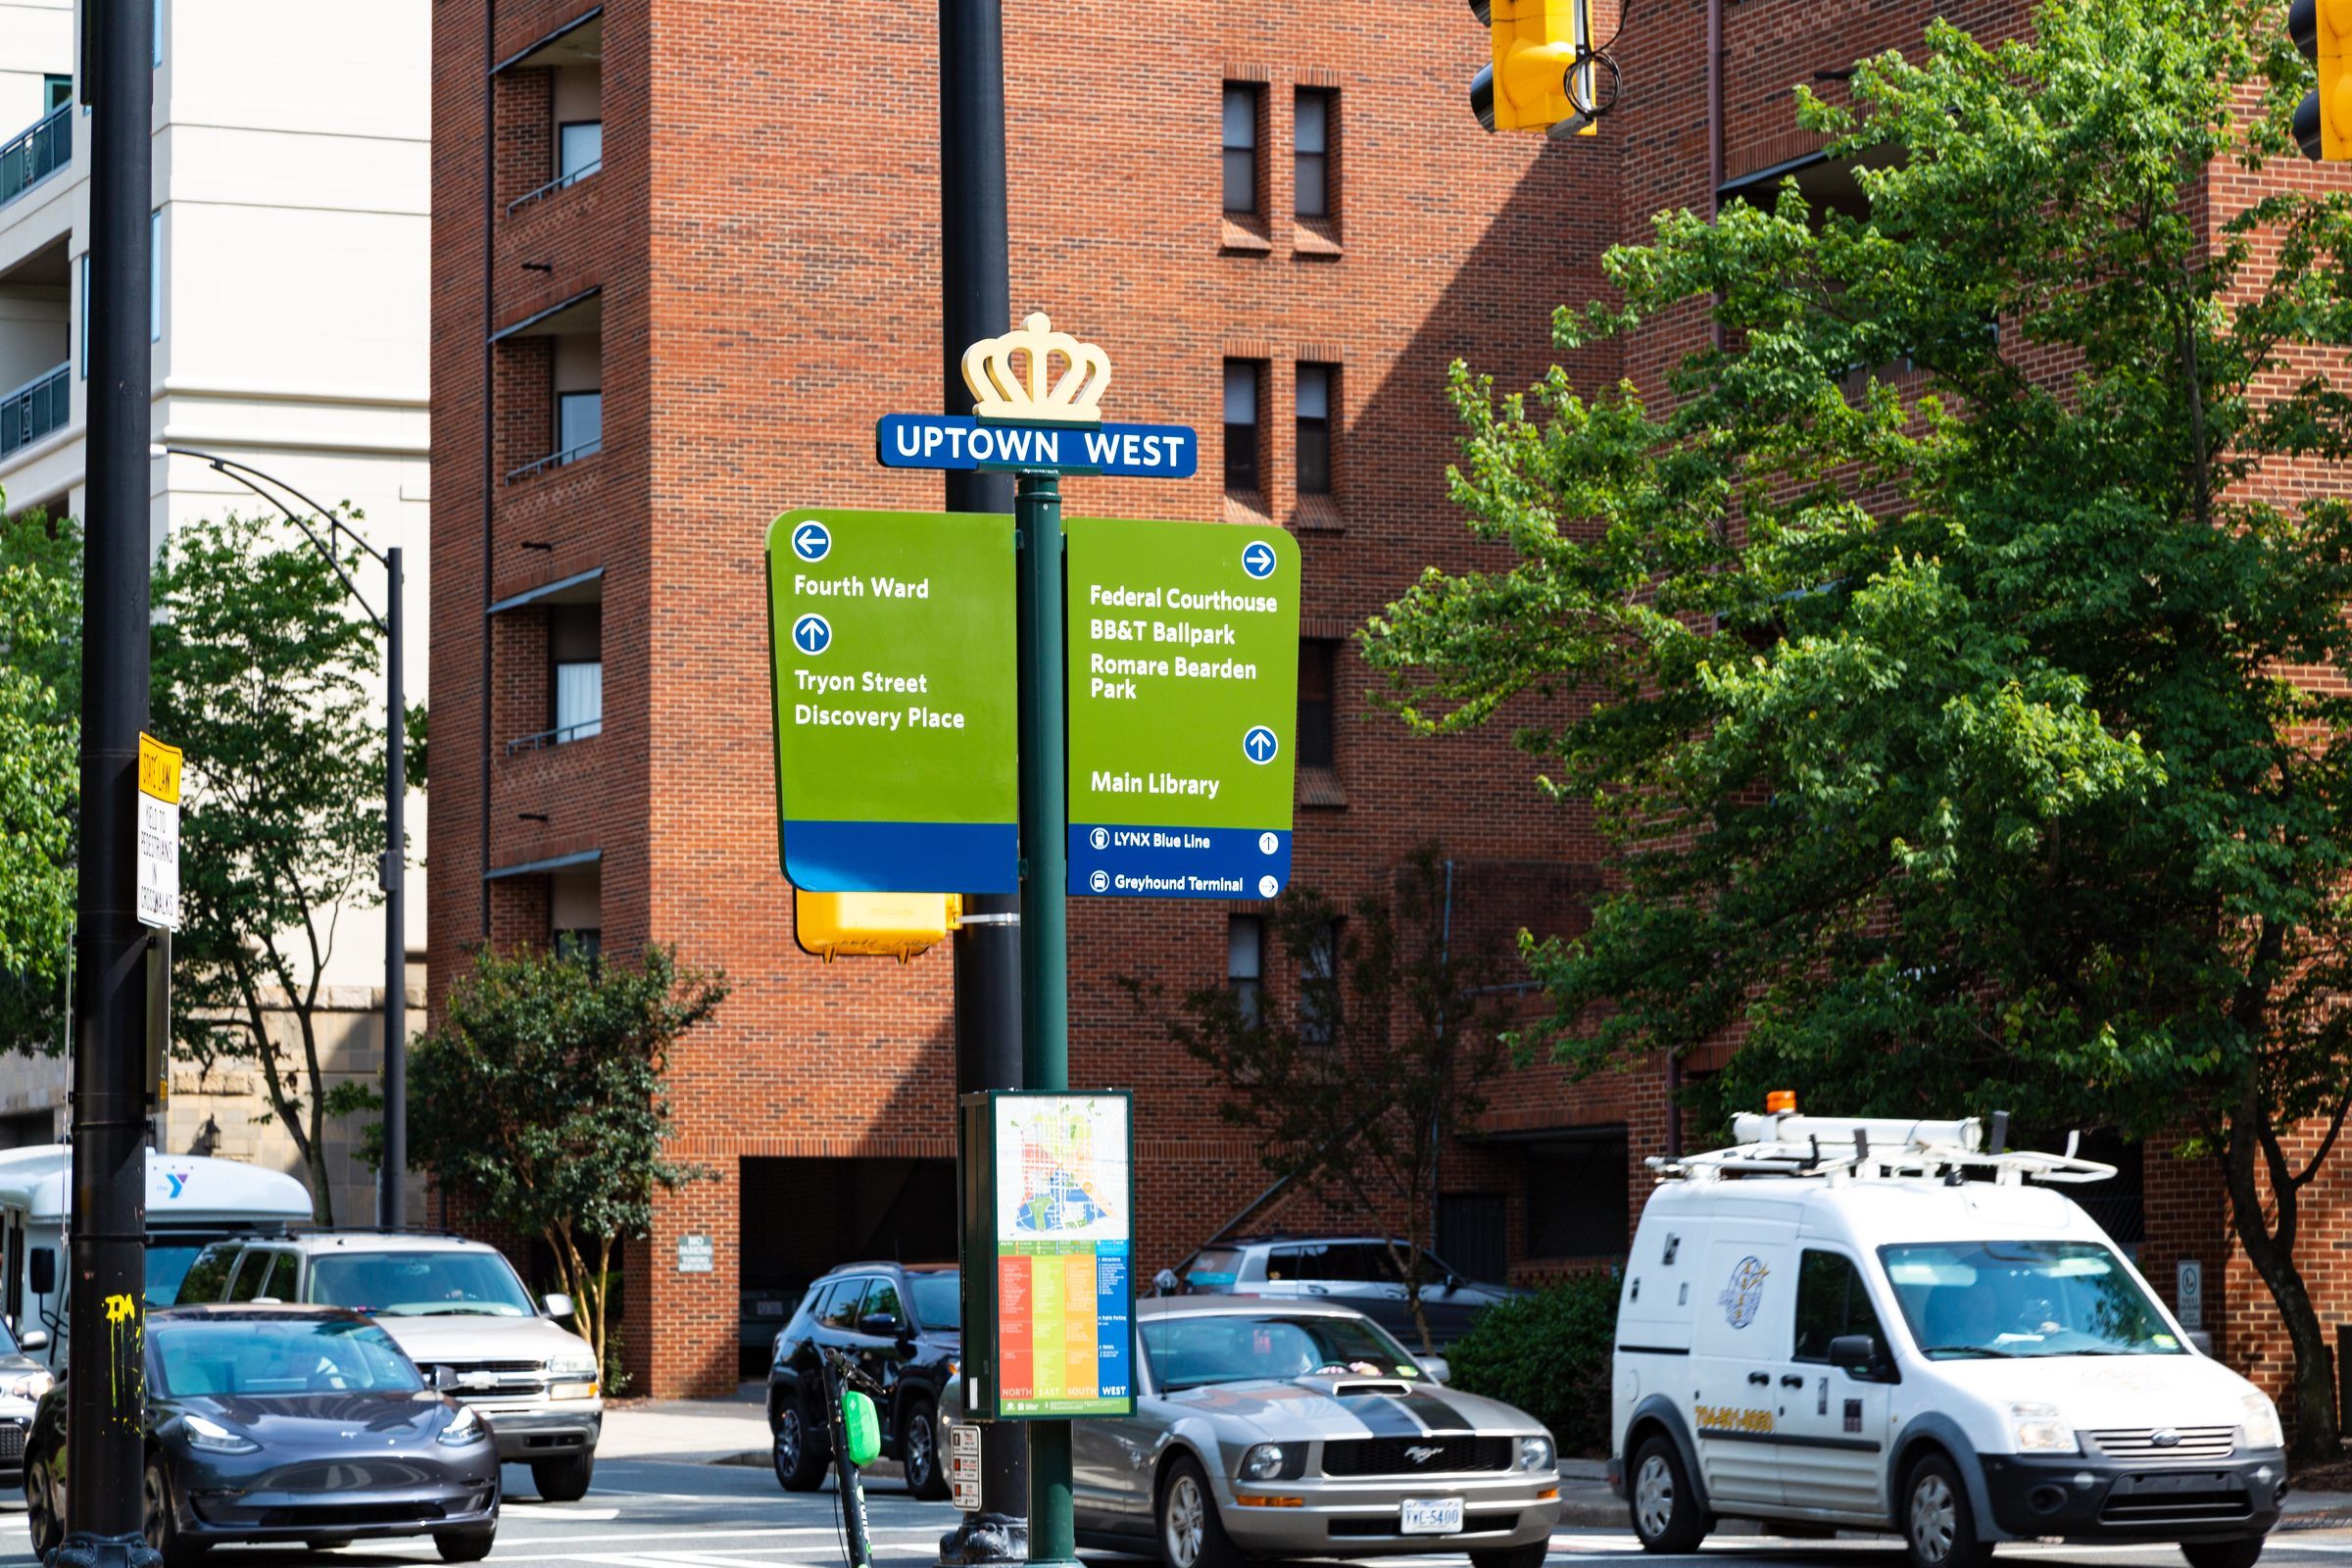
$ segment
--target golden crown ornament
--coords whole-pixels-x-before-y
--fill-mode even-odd
[[[1109,356],[1099,344],[1082,343],[1066,332],[1055,331],[1045,312],[1025,316],[1019,328],[1001,336],[979,340],[967,349],[961,361],[962,375],[975,400],[974,415],[983,419],[1046,422],[1098,423],[1102,420],[1101,398],[1112,379]],[[1064,368],[1048,386],[1050,361],[1059,355]]]

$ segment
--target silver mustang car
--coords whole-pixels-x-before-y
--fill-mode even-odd
[[[1079,1543],[1098,1549],[1159,1554],[1168,1568],[1236,1568],[1247,1557],[1348,1557],[1466,1550],[1476,1568],[1540,1568],[1560,1511],[1553,1441],[1534,1418],[1501,1402],[1446,1390],[1381,1328],[1353,1309],[1305,1301],[1220,1296],[1149,1298],[1136,1302],[1139,1360],[1135,1416],[1073,1422],[1074,1512]],[[960,1412],[959,1389],[948,1407]]]

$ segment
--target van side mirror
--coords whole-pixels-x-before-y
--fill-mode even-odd
[[[45,1297],[54,1293],[57,1285],[56,1272],[57,1257],[54,1249],[34,1248],[29,1254],[29,1285],[34,1294]]]
[[[1833,1337],[1828,1348],[1828,1359],[1834,1365],[1858,1378],[1880,1379],[1886,1370],[1881,1349],[1875,1337],[1867,1334],[1851,1334]]]
[[[22,1349],[27,1353],[33,1353],[46,1349],[51,1342],[51,1337],[46,1330],[36,1328],[25,1333],[21,1337],[19,1343]]]

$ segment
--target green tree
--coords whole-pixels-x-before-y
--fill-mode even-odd
[[[504,956],[482,949],[449,992],[442,1024],[418,1044],[410,1061],[411,1157],[484,1218],[548,1242],[584,1336],[606,1367],[612,1252],[618,1243],[650,1235],[657,1192],[709,1173],[666,1157],[671,1126],[662,1078],[670,1053],[684,1031],[711,1016],[728,992],[723,977],[678,966],[672,949],[653,946],[636,968],[534,950]]]
[[[1745,1030],[1725,1093],[1789,1083],[1838,1109],[1940,1113],[2011,1103],[2041,1125],[2069,1117],[2144,1132],[2186,1123],[2225,1183],[2235,1240],[2278,1302],[2297,1357],[2290,1417],[2302,1456],[2334,1454],[2329,1349],[2297,1254],[2301,1195],[2333,1146],[2352,1097],[2346,855],[2352,848],[2352,520],[2326,466],[2352,454],[2342,345],[2352,341],[2352,208],[2341,195],[2279,194],[2217,222],[2225,172],[2274,155],[2306,78],[2276,5],[2232,0],[2060,0],[2035,11],[2032,38],[1988,46],[1938,23],[1918,55],[1862,62],[1844,109],[1797,91],[1796,120],[1857,165],[1865,215],[1812,214],[1791,190],[1774,208],[1661,216],[1652,243],[1609,253],[1615,299],[1556,316],[1559,346],[1580,350],[1654,322],[1717,321],[1722,343],[1683,360],[1661,412],[1625,385],[1580,397],[1557,368],[1529,395],[1503,398],[1456,366],[1451,391],[1468,432],[1450,492],[1508,567],[1425,578],[1365,634],[1406,719],[1428,731],[1463,730],[1509,710],[1557,797],[1591,803],[1621,849],[1624,880],[1582,939],[1530,946],[1553,1007],[1539,1035],[1581,1071]]]
[[[152,730],[185,752],[181,823],[182,925],[174,940],[174,1037],[201,1059],[247,1060],[257,1069],[273,1117],[286,1130],[306,1165],[318,1222],[334,1223],[325,1140],[329,1120],[360,1105],[324,1083],[333,1042],[320,1039],[320,1004],[342,913],[380,903],[384,753],[380,701],[368,682],[382,661],[380,638],[320,550],[268,521],[235,517],[181,524],[168,540],[154,578]]]
[[[1349,910],[1314,890],[1294,888],[1272,905],[1267,933],[1299,982],[1290,1008],[1266,1006],[1258,994],[1222,986],[1193,990],[1165,1016],[1167,1033],[1225,1090],[1218,1114],[1258,1143],[1265,1170],[1283,1180],[1339,1189],[1369,1218],[1399,1213],[1405,1235],[1390,1240],[1391,1264],[1403,1282],[1423,1350],[1433,1348],[1422,1300],[1424,1250],[1432,1244],[1436,1164],[1446,1145],[1485,1110],[1484,1085],[1501,1061],[1492,948],[1449,931],[1445,905],[1446,870],[1439,850],[1424,847],[1398,869],[1388,888],[1363,895]],[[1162,1015],[1156,995],[1130,981],[1130,991],[1156,1015]]]
[[[62,1051],[63,1000],[74,922],[74,841],[78,785],[79,591],[79,531],[69,518],[53,522],[36,509],[11,520],[0,508],[0,1049]]]

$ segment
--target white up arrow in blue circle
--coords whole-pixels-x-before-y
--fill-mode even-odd
[[[1261,540],[1252,542],[1245,547],[1241,559],[1244,569],[1251,578],[1262,579],[1272,574],[1277,564],[1277,557],[1270,545]]]
[[[814,520],[808,520],[798,525],[791,536],[794,553],[802,560],[811,564],[822,561],[830,551],[830,534],[823,524]]]
[[[805,654],[812,656],[822,654],[829,646],[832,634],[828,621],[820,614],[810,612],[800,616],[794,624],[793,637],[796,646]]]
[[[1243,743],[1245,752],[1251,761],[1262,764],[1268,762],[1277,755],[1279,748],[1278,739],[1270,728],[1260,725],[1251,727],[1246,734]]]

